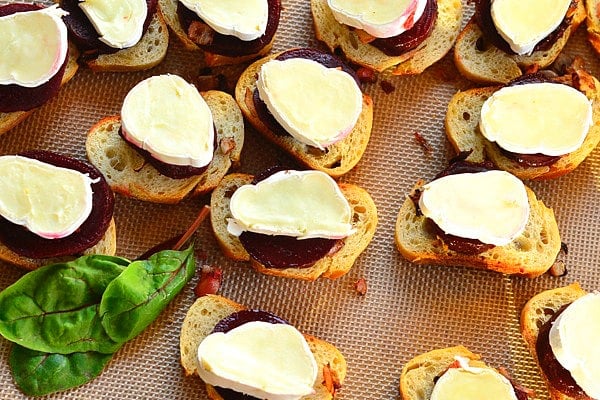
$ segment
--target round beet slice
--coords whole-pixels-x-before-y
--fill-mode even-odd
[[[77,160],[47,151],[28,151],[20,155],[61,167],[73,169],[86,174],[91,178],[98,181],[92,184],[93,196],[93,206],[90,215],[74,233],[66,237],[57,239],[45,239],[33,233],[21,225],[14,224],[4,218],[0,217],[0,241],[13,251],[22,256],[33,258],[43,258],[58,257],[68,255],[76,255],[98,243],[105,233],[113,216],[114,206],[114,197],[109,185],[99,171],[95,168]]]
[[[68,53],[65,61],[57,73],[47,82],[37,87],[24,87],[16,84],[0,85],[0,111],[5,113],[21,111],[28,111],[38,107],[44,104],[58,93],[66,67],[68,58]],[[33,11],[45,8],[44,7],[32,4],[18,4],[10,4],[0,7],[0,17],[10,15],[19,12]]]
[[[428,0],[426,6],[422,15],[412,28],[396,36],[388,38],[378,38],[369,43],[389,56],[399,56],[406,52],[415,48],[423,42],[431,33],[434,27],[438,12],[437,4],[437,0]]]
[[[198,46],[204,51],[230,57],[238,57],[257,53],[272,41],[279,24],[281,9],[281,4],[280,0],[268,0],[268,20],[265,32],[261,37],[251,41],[245,41],[231,35],[223,35],[213,30],[212,43]],[[204,23],[197,15],[179,2],[177,11],[181,25],[186,33],[192,22],[197,21]]]

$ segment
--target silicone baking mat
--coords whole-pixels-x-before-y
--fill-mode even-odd
[[[348,274],[336,280],[298,281],[260,275],[244,264],[231,262],[222,255],[206,221],[196,234],[196,250],[200,263],[222,267],[225,274],[220,294],[251,307],[265,309],[286,318],[299,329],[332,342],[344,353],[349,371],[338,399],[397,399],[399,375],[403,364],[416,355],[435,348],[463,344],[493,365],[506,367],[519,382],[535,390],[541,400],[548,397],[533,361],[524,346],[518,330],[518,314],[527,299],[542,290],[579,281],[586,290],[600,289],[598,238],[600,219],[596,206],[600,201],[600,150],[595,151],[574,172],[557,180],[529,183],[541,199],[555,210],[563,241],[568,245],[567,276],[556,278],[546,275],[532,280],[459,267],[418,266],[405,261],[396,250],[393,237],[397,211],[417,179],[430,179],[447,164],[452,152],[444,134],[443,121],[448,101],[456,91],[474,86],[458,75],[450,55],[419,76],[403,77],[380,75],[376,83],[364,85],[364,90],[374,98],[375,109],[372,136],[365,155],[357,167],[341,179],[367,188],[377,204],[380,219],[375,238]],[[186,52],[173,36],[165,62],[151,70],[138,73],[94,73],[83,67],[61,93],[15,129],[0,137],[0,155],[31,149],[50,149],[85,161],[84,143],[87,130],[102,117],[118,114],[123,98],[131,87],[144,78],[161,73],[177,73],[192,81],[202,68],[198,54]],[[203,385],[198,377],[185,377],[179,363],[178,337],[182,319],[194,299],[195,278],[146,331],[121,349],[99,378],[79,388],[47,397],[54,399],[208,399]],[[155,205],[116,195],[116,217],[119,255],[134,258],[155,244],[185,230],[209,197],[191,198],[177,205]],[[299,46],[323,47],[315,40],[308,0],[283,0],[283,11],[274,51]],[[270,165],[289,159],[248,126],[239,171],[255,173]],[[584,25],[570,41],[564,53],[584,57],[588,70],[598,77],[600,62],[585,39]],[[25,398],[13,384],[8,365],[9,343],[0,339],[0,399]],[[9,265],[1,265],[0,290],[17,280],[25,272]],[[369,288],[364,296],[355,291],[355,282],[364,277]],[[431,152],[425,151],[414,137],[417,132],[431,145]],[[472,13],[472,6],[465,1],[465,22]]]

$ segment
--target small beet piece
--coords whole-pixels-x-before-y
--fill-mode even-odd
[[[84,250],[88,249],[100,241],[104,235],[112,219],[114,208],[114,195],[107,182],[98,170],[94,167],[77,160],[47,151],[28,151],[19,155],[27,157],[60,167],[73,169],[88,175],[92,179],[98,181],[92,184],[93,198],[93,204],[91,213],[78,229],[72,234],[63,238],[55,239],[46,239],[39,236],[20,225],[14,224],[0,216],[0,241],[19,255],[32,258],[46,258],[80,254]]]
[[[201,275],[199,280],[194,289],[194,293],[196,297],[201,297],[208,294],[216,294],[220,287],[222,281],[222,277],[223,271],[219,268],[207,266],[203,266],[201,270]]]

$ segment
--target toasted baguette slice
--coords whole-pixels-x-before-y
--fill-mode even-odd
[[[38,108],[26,111],[20,111],[5,113],[0,112],[0,135],[4,134],[23,121]],[[61,81],[61,85],[64,85],[73,78],[77,71],[79,66],[77,60],[79,56],[79,52],[73,44],[69,42],[67,65],[63,77]]]
[[[579,149],[564,156],[550,166],[530,167],[521,166],[504,155],[496,144],[485,139],[478,129],[482,105],[500,86],[470,89],[465,91],[456,93],[450,101],[445,120],[446,135],[457,153],[472,151],[468,158],[469,161],[480,162],[487,158],[500,168],[507,171],[524,180],[536,180],[557,178],[574,170],[594,149],[600,140],[600,105],[597,101],[600,93],[600,83],[594,77],[582,70],[576,70],[576,76],[582,90],[593,103],[593,125],[590,129],[582,145]],[[574,79],[570,74],[557,78],[574,87]]]
[[[415,205],[411,199],[407,198],[398,213],[395,231],[395,239],[398,250],[409,261],[420,264],[455,266],[463,266],[490,270],[507,274],[515,274],[532,278],[540,275],[547,271],[554,263],[561,247],[561,242],[558,229],[553,210],[546,207],[542,201],[538,200],[532,190],[526,187],[530,208],[530,216],[524,231],[508,245],[495,247],[476,255],[463,254],[448,249],[437,236],[429,231],[427,227],[429,222],[425,216],[417,215]],[[420,188],[425,183],[420,181],[413,190]]]
[[[389,69],[393,75],[412,75],[420,73],[443,57],[448,53],[457,37],[461,26],[463,10],[461,0],[438,0],[438,13],[433,30],[429,37],[416,48],[399,56],[389,56],[372,45],[362,43],[358,37],[354,29],[337,21],[328,5],[326,0],[311,0],[311,9],[317,39],[325,43],[333,53],[339,48],[351,62],[380,72]]]
[[[596,52],[600,55],[600,1],[596,0],[585,0],[586,14],[586,24],[587,28],[588,40]]]
[[[499,49],[485,40],[482,33],[473,16],[458,36],[454,50],[454,61],[457,68],[462,75],[473,81],[486,84],[505,83],[522,75],[527,68],[535,66],[543,68],[551,64],[559,55],[571,35],[585,19],[586,15],[583,0],[573,0],[576,4],[571,24],[564,33],[548,51],[536,51],[529,55],[521,55],[509,54]]]
[[[206,295],[197,299],[188,311],[182,325],[180,336],[180,361],[186,375],[198,375],[197,349],[201,341],[210,334],[216,324],[225,317],[236,312],[247,308],[226,298],[216,295]],[[309,346],[315,357],[319,371],[314,386],[315,394],[303,397],[302,400],[326,400],[331,399],[335,396],[326,385],[323,370],[328,368],[335,383],[341,385],[346,375],[347,368],[345,359],[338,349],[330,343],[309,335],[303,334]],[[221,396],[216,392],[212,386],[207,384],[207,392],[212,400],[223,400]]]
[[[5,244],[0,243],[0,260],[4,261],[25,269],[33,270],[45,265],[74,259],[78,256],[53,258],[34,259],[22,256],[14,252],[4,245]],[[104,235],[97,244],[84,251],[82,255],[95,254],[114,255],[116,251],[116,227],[113,217]]]
[[[253,176],[245,174],[235,173],[226,176],[212,193],[211,198],[211,221],[214,234],[222,250],[227,257],[237,261],[251,262],[251,264],[257,271],[265,274],[313,281],[321,276],[332,279],[336,279],[347,273],[363,250],[367,247],[374,235],[377,223],[377,209],[370,195],[363,189],[355,185],[343,183],[339,183],[339,187],[351,206],[353,213],[352,224],[356,232],[343,240],[344,244],[341,249],[334,254],[326,256],[308,268],[288,268],[282,269],[268,268],[252,259],[242,245],[237,237],[230,234],[227,230],[227,220],[232,217],[229,206],[231,196],[238,187],[252,182]]]
[[[484,368],[490,368],[481,360],[479,355],[473,353],[463,346],[459,345],[454,347],[433,350],[417,356],[406,363],[403,368],[400,377],[400,385],[399,387],[402,400],[429,400],[435,384],[436,378],[442,375],[455,360],[456,355],[462,357],[469,359],[469,365],[473,367]]]
[[[520,329],[525,342],[535,361],[538,363],[538,358],[536,350],[536,344],[539,332],[542,326],[563,306],[571,303],[578,298],[587,294],[578,283],[574,283],[565,287],[545,291],[538,294],[531,298],[526,304],[521,312],[520,325]],[[541,369],[542,376],[546,383],[552,400],[575,400],[575,399],[555,390]]]
[[[162,62],[166,55],[169,41],[168,29],[161,12],[159,5],[145,33],[137,44],[129,48],[123,49],[111,54],[101,54],[95,58],[84,61],[91,70],[98,72],[122,72],[146,70],[151,68]]]
[[[166,22],[173,33],[181,42],[188,51],[202,51],[206,66],[211,67],[238,64],[250,61],[266,55],[271,51],[275,37],[270,42],[258,52],[253,54],[236,57],[232,57],[209,52],[203,51],[191,40],[181,25],[178,17],[177,10],[178,0],[158,0]]]
[[[118,133],[121,125],[119,116],[104,118],[90,129],[86,142],[87,157],[103,174],[113,190],[124,195],[146,201],[171,204],[179,202],[188,195],[194,196],[210,192],[216,186],[232,165],[238,164],[244,140],[244,127],[242,115],[236,103],[230,95],[219,91],[209,91],[201,93],[212,112],[217,133],[217,148],[207,170],[201,175],[184,179],[173,179],[161,174],[138,153],[127,144]]]
[[[333,177],[338,177],[348,172],[358,163],[366,149],[371,133],[373,117],[373,103],[371,98],[363,93],[363,100],[362,111],[356,124],[350,134],[340,141],[330,146],[324,151],[308,146],[289,135],[282,136],[275,133],[260,119],[254,106],[253,97],[259,70],[263,64],[282,53],[277,53],[259,60],[249,66],[242,74],[237,83],[235,91],[235,97],[244,115],[252,125],[258,131],[270,141],[284,150],[301,163],[309,168],[325,172]]]

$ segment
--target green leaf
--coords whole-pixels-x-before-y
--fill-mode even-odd
[[[106,287],[131,263],[124,258],[98,255],[80,257],[73,261],[48,265],[28,273],[12,285],[0,292],[0,334],[7,339],[27,348],[44,352],[66,354],[76,352],[97,351],[103,353],[114,353],[123,343],[113,341],[103,329],[98,312],[98,307]]]
[[[102,298],[99,311],[102,318],[102,323],[108,335],[116,342],[125,342],[135,337],[151,324],[167,305],[193,276],[195,271],[195,263],[193,253],[193,247],[190,246],[186,251],[165,250],[155,254],[147,260],[135,261],[120,275],[109,284]]]
[[[15,344],[12,348],[9,357],[9,364],[16,384],[23,393],[30,396],[40,396],[76,387],[87,383],[99,375],[112,358],[113,354],[105,354],[94,352],[64,354],[48,353],[31,350]]]

